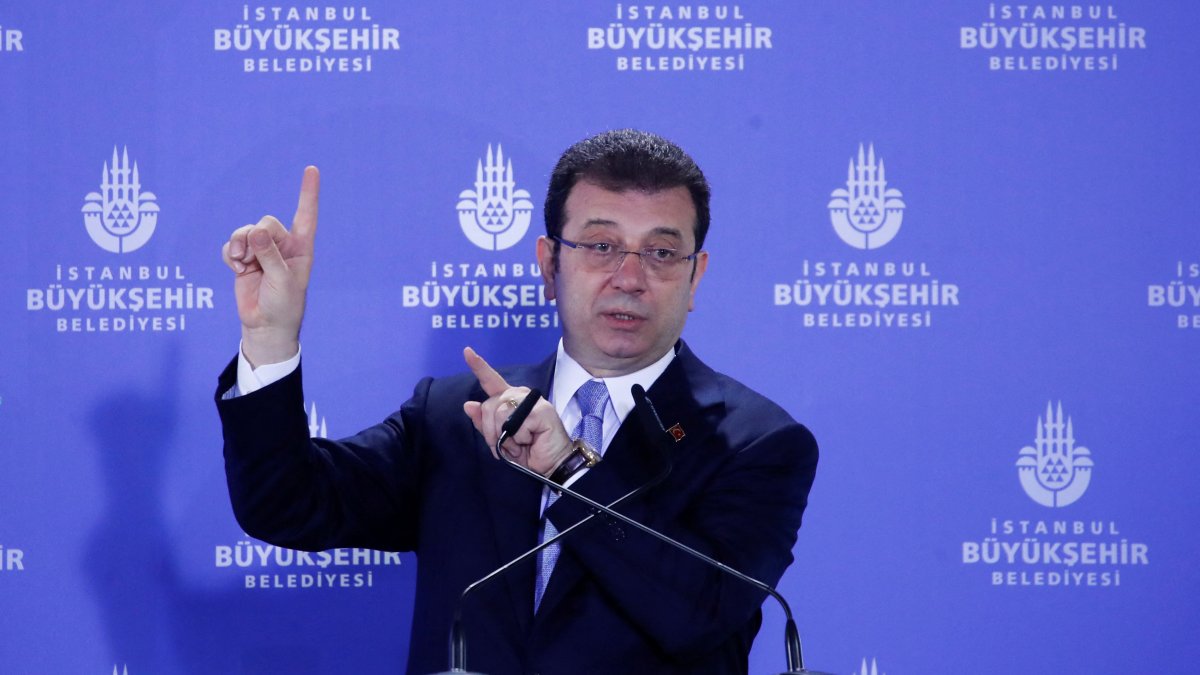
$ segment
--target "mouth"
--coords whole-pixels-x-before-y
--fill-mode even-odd
[[[603,316],[613,324],[624,327],[634,326],[645,319],[640,316],[632,313],[621,311],[603,312]]]

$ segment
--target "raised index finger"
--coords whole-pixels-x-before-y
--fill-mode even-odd
[[[292,234],[311,242],[314,236],[317,225],[320,177],[318,169],[310,164],[304,171],[297,209],[292,222]]]
[[[480,356],[471,347],[465,347],[464,352],[464,357],[469,367],[476,377],[484,391],[489,397],[496,396],[508,389],[509,386],[502,376],[498,373]]]

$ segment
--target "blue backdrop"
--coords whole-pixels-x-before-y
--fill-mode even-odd
[[[636,125],[671,137],[695,156],[714,186],[711,263],[684,337],[705,360],[775,399],[816,433],[823,455],[806,520],[781,589],[797,607],[809,664],[838,673],[1191,673],[1200,654],[1200,543],[1182,530],[1200,511],[1196,495],[1200,303],[1198,5],[1184,2],[1016,5],[970,0],[689,3],[646,6],[612,2],[388,3],[277,6],[197,1],[9,3],[0,14],[0,476],[0,671],[15,673],[397,673],[405,664],[416,559],[358,550],[303,556],[247,539],[229,510],[211,388],[239,339],[230,277],[218,254],[227,233],[268,213],[290,218],[304,164],[322,168],[322,212],[304,341],[307,399],[314,434],[347,435],[394,411],[421,375],[457,372],[468,343],[495,363],[540,360],[558,339],[553,307],[541,303],[533,251],[549,169],[565,146],[598,130]],[[781,616],[769,605],[750,669],[782,669]],[[500,221],[485,222],[473,194],[506,189]]]

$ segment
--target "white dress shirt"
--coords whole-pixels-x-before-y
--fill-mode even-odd
[[[634,384],[639,384],[647,390],[669,365],[675,356],[674,348],[670,349],[657,361],[642,369],[626,375],[604,378],[594,378],[566,352],[561,338],[558,347],[552,387],[549,397],[569,434],[578,424],[583,416],[574,394],[586,381],[594,379],[604,382],[609,393],[609,399],[604,409],[602,447],[596,449],[602,457],[621,424],[635,406],[631,391]],[[587,469],[582,469],[570,477],[563,485],[568,487],[586,473]],[[545,509],[545,494],[542,502]]]

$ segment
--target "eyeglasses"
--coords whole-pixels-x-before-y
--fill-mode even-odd
[[[637,256],[642,269],[648,275],[660,280],[668,281],[678,279],[684,272],[685,268],[683,264],[695,260],[699,251],[684,256],[677,249],[652,246],[648,246],[636,251],[623,250],[614,242],[574,242],[555,235],[554,240],[572,249],[580,251],[583,265],[588,271],[602,273],[613,273],[619,268],[629,253]]]

